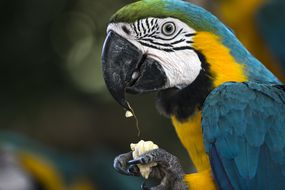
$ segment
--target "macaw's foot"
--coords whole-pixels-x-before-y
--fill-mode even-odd
[[[184,173],[178,159],[173,155],[164,150],[159,148],[142,154],[139,158],[133,160],[132,152],[126,153],[119,156],[115,158],[114,163],[114,168],[120,173],[125,175],[134,176],[141,176],[140,171],[136,164],[144,165],[152,163],[157,163],[157,166],[153,167],[152,168],[150,175],[151,178],[156,178],[160,180],[160,184],[156,186],[152,187],[147,187],[143,182],[142,187],[143,190],[188,190],[186,183],[184,181]]]
[[[132,154],[132,152],[127,152],[129,153],[122,154],[116,157],[114,161],[113,168],[114,166],[115,170],[121,174],[131,176],[141,176],[139,169],[136,165],[129,165],[128,162],[129,161],[133,159]]]

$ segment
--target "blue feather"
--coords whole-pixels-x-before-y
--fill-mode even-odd
[[[220,188],[223,190],[232,190],[234,189],[232,184],[230,180],[226,174],[225,169],[220,159],[219,154],[218,154],[216,149],[214,145],[212,146],[211,146],[209,154],[210,154],[211,158],[211,164],[217,166],[215,167],[219,168],[218,170],[214,170],[214,175],[216,178]],[[219,180],[222,179],[224,180]]]
[[[285,189],[285,101],[284,103],[285,95],[284,88],[267,84],[260,84],[252,82],[246,83],[226,83],[211,92],[204,104],[202,112],[203,117],[202,122],[205,146],[209,154],[214,174],[222,189],[229,189],[229,183],[237,190],[277,190]],[[213,112],[215,119],[211,119]],[[230,180],[228,182],[224,179]]]

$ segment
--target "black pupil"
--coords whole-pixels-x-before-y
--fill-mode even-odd
[[[173,26],[171,24],[167,24],[165,27],[165,32],[167,33],[171,33],[173,30]]]

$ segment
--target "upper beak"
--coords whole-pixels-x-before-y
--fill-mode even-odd
[[[126,39],[111,30],[107,35],[102,52],[102,66],[104,79],[108,89],[117,102],[126,109],[131,111],[125,96],[126,91],[133,93],[141,93],[153,91],[161,89],[165,86],[167,79],[162,67],[156,60],[149,58],[140,50],[134,45]]]

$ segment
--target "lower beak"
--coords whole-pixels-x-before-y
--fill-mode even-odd
[[[104,79],[107,87],[111,94],[118,103],[126,109],[130,110],[128,103],[125,97],[126,91],[132,93],[142,93],[154,91],[161,89],[165,86],[166,82],[166,76],[160,64],[156,60],[149,58],[140,50],[134,45],[126,39],[112,31],[110,31],[107,36],[104,45],[102,52],[102,66]]]

